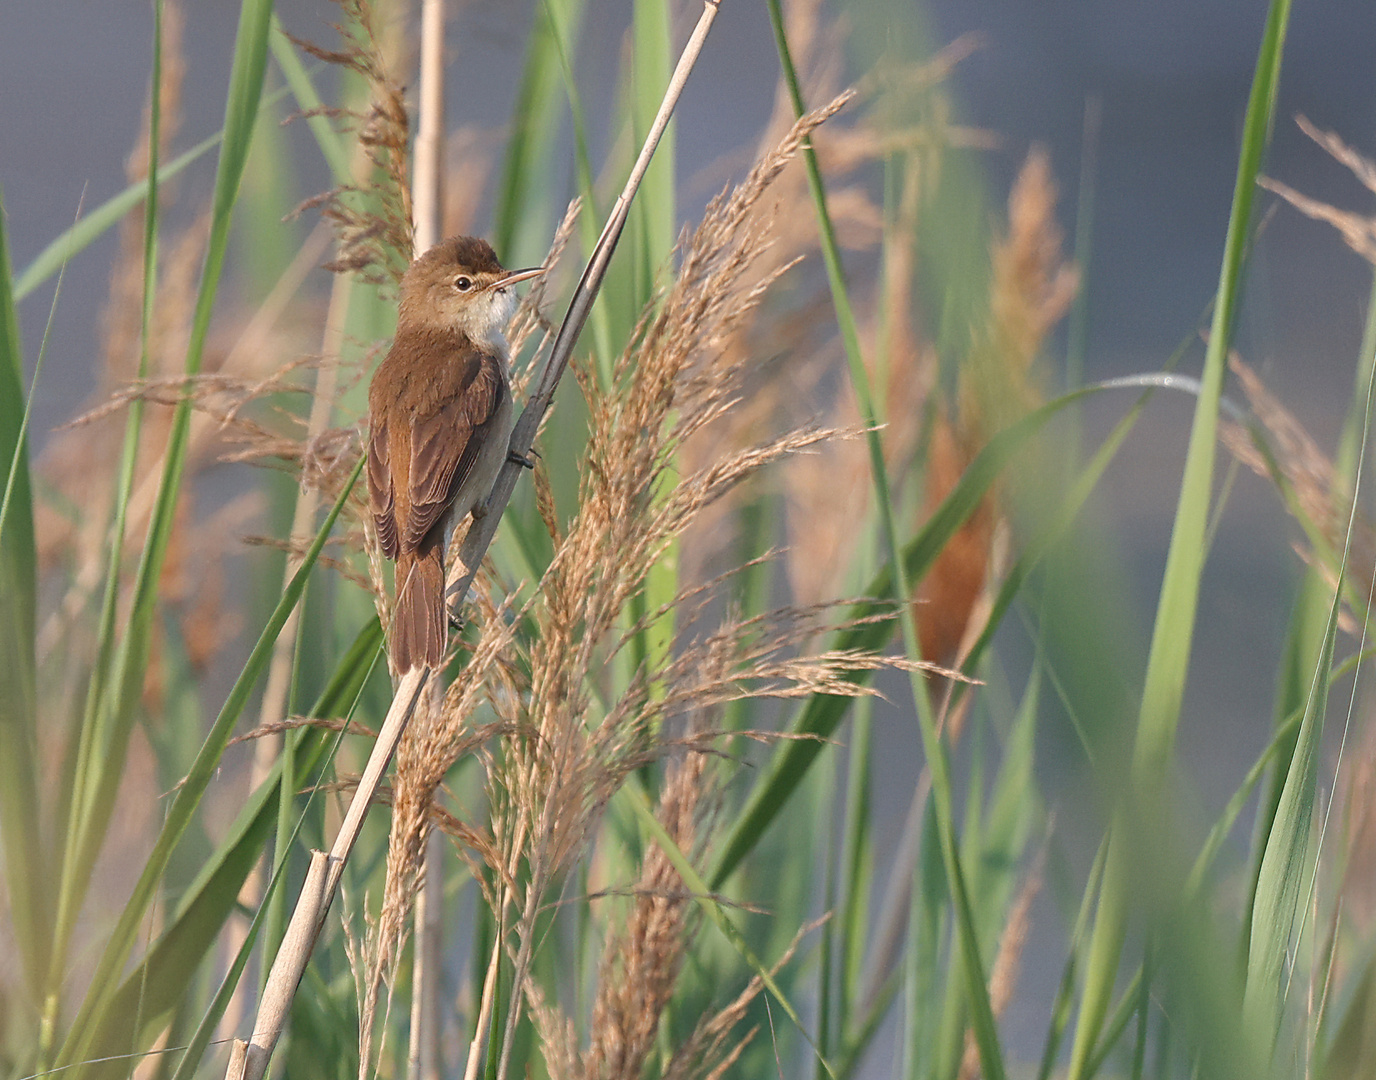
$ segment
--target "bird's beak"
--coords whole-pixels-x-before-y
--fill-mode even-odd
[[[495,282],[497,286],[503,288],[538,276],[546,272],[547,267],[541,266],[508,272],[504,277]]]

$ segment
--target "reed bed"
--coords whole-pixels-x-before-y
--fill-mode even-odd
[[[947,78],[979,42],[894,47],[860,71],[843,60],[848,26],[814,0],[769,3],[781,75],[772,112],[750,150],[721,146],[729,178],[700,213],[685,214],[675,179],[710,163],[681,161],[671,128],[646,176],[523,477],[477,570],[443,668],[414,684],[413,710],[386,780],[374,792],[364,764],[397,690],[384,651],[392,587],[357,483],[369,379],[395,322],[396,285],[418,236],[482,233],[508,264],[549,267],[508,328],[518,402],[536,387],[576,280],[648,128],[698,5],[635,3],[607,130],[587,124],[579,0],[536,5],[512,121],[498,138],[450,100],[440,157],[417,169],[414,132],[431,122],[439,89],[413,87],[416,57],[438,55],[434,18],[377,0],[339,0],[333,27],[280,24],[267,0],[243,0],[219,136],[183,152],[184,16],[177,0],[156,0],[146,123],[128,159],[129,190],[90,212],[28,267],[14,268],[0,232],[0,1064],[8,1077],[263,1075],[254,1071],[244,1039],[278,1009],[257,1068],[294,1078],[1366,1076],[1376,1067],[1372,948],[1373,730],[1359,708],[1376,549],[1362,505],[1376,350],[1372,315],[1340,445],[1332,452],[1310,435],[1233,348],[1233,333],[1261,183],[1372,261],[1375,224],[1261,175],[1290,5],[1269,7],[1238,164],[1234,202],[1141,693],[1105,689],[1096,678],[1126,612],[1065,589],[1097,534],[1085,508],[1156,387],[1081,385],[1059,336],[1085,275],[1064,252],[1067,210],[1046,153],[1029,152],[1004,207],[980,199],[979,160],[998,136],[958,124]],[[1269,743],[1216,820],[1198,835],[1181,825],[1180,727],[1221,448],[1272,484],[1303,537]],[[15,308],[105,229],[119,232],[92,391],[49,436],[28,429],[44,345],[20,340]],[[1056,712],[1069,716],[1097,804],[1052,809],[1041,734]],[[913,732],[899,800],[908,819],[896,840],[875,785],[894,779],[876,758],[876,724]],[[269,973],[295,903],[324,898],[309,919],[303,975],[279,998]],[[1124,403],[1103,442],[1083,447],[1074,414],[1091,394]],[[315,860],[331,847],[351,796],[372,803],[344,858]],[[214,155],[213,194],[203,207],[173,181],[201,155]],[[1034,936],[1059,944],[1060,983],[1024,978]],[[1369,187],[1376,167],[1338,135],[1305,128]],[[312,192],[290,163],[307,150],[325,162],[328,189]],[[1014,1003],[1044,1025],[1036,1045],[1009,1036]],[[212,505],[210,481],[234,469],[239,495]],[[1355,673],[1346,717],[1328,690]],[[1342,727],[1341,753],[1326,753],[1325,723]],[[1224,407],[1229,369],[1247,408]]]

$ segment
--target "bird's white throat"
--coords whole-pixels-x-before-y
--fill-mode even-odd
[[[472,301],[463,308],[456,319],[457,327],[477,344],[506,357],[509,351],[509,345],[504,335],[504,331],[514,312],[517,298],[510,290],[491,288],[474,297]]]

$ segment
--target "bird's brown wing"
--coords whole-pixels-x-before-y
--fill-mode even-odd
[[[387,427],[385,422],[374,414],[368,446],[367,477],[371,508],[380,545],[384,555],[393,561],[398,557],[399,551],[395,511],[395,498],[390,471]]]
[[[402,531],[402,547],[413,550],[456,498],[475,467],[486,441],[490,438],[506,389],[497,358],[474,349],[464,363],[458,364],[455,392],[437,409],[413,420],[409,479],[410,513]]]

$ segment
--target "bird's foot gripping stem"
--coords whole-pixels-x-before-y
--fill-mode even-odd
[[[449,626],[456,633],[462,631],[465,624],[462,614],[463,605],[476,600],[476,591],[470,586],[466,596],[462,597],[456,596],[450,588],[446,590],[444,601],[445,610]]]
[[[529,452],[530,457],[519,454],[514,451],[509,451],[507,461],[517,464],[532,470],[536,467],[533,458],[539,456],[537,452],[532,448]]]

